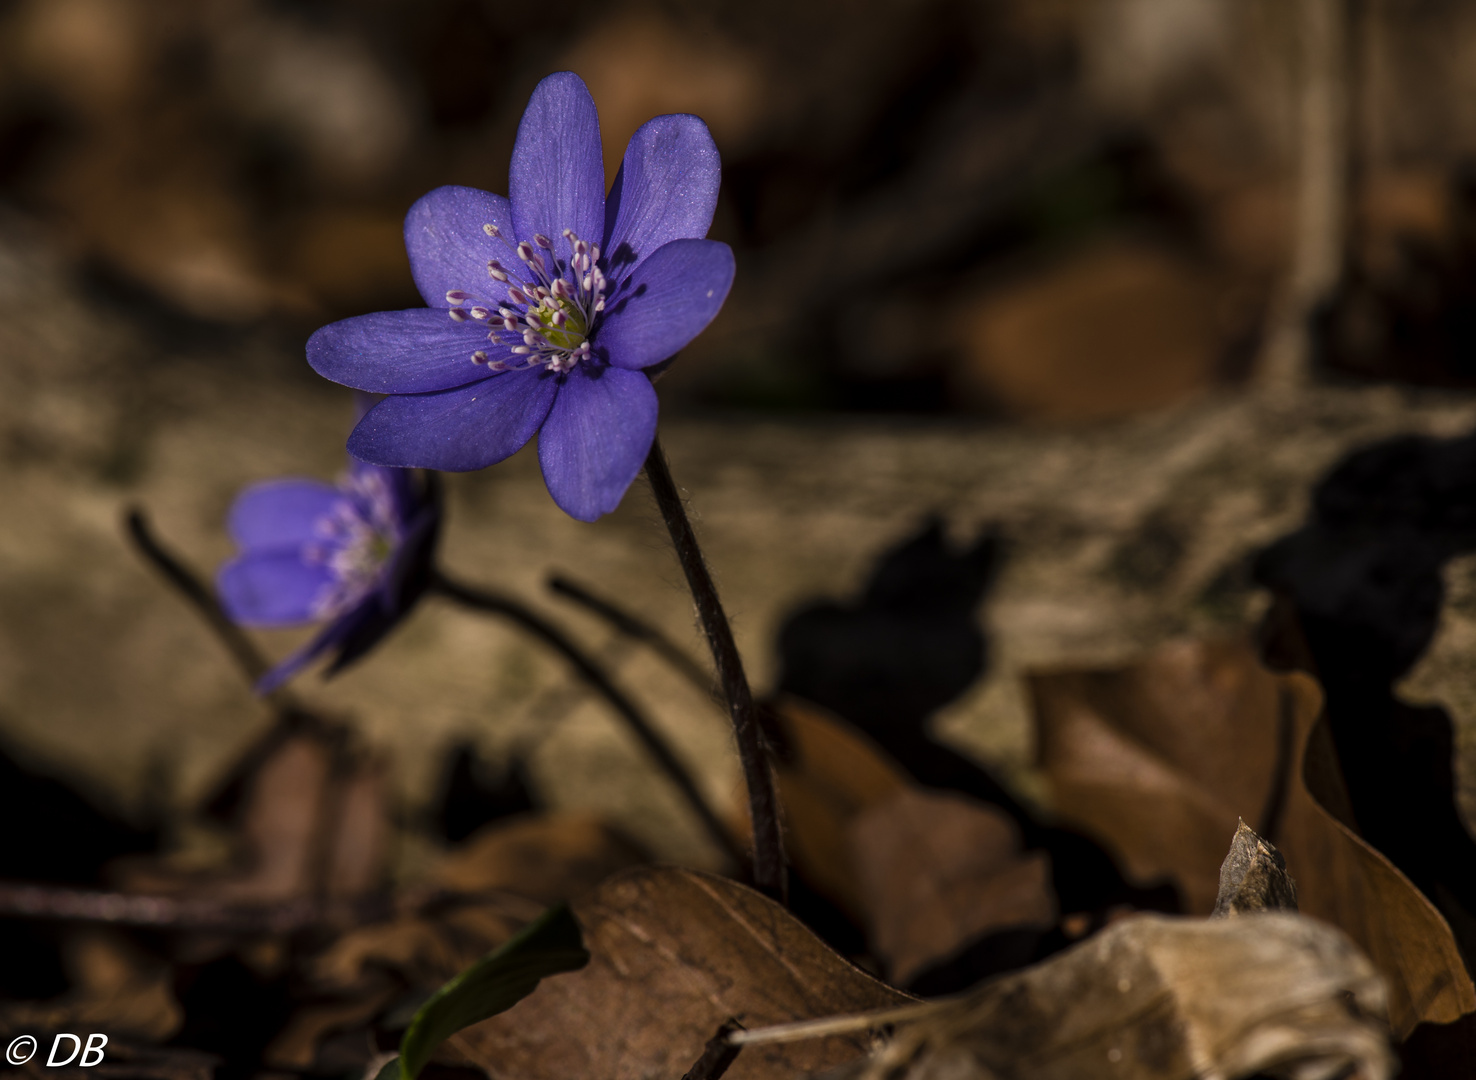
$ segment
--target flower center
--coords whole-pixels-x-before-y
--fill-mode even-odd
[[[446,295],[453,321],[479,320],[489,323],[488,340],[497,345],[507,345],[506,335],[522,341],[509,349],[518,361],[490,360],[484,349],[473,352],[470,360],[495,372],[544,366],[556,373],[566,373],[591,355],[590,337],[597,315],[604,310],[607,280],[599,266],[600,249],[565,229],[561,235],[570,243],[570,257],[562,262],[554,256],[552,240],[540,234],[511,248],[497,226],[489,223],[482,228],[518,258],[524,269],[515,272],[498,259],[489,260],[486,271],[491,279],[508,285],[506,305],[495,305],[464,290],[450,290]]]
[[[339,482],[344,497],[313,526],[319,540],[305,550],[306,560],[325,567],[331,578],[313,602],[313,614],[316,619],[335,618],[353,609],[380,585],[386,567],[400,543],[400,529],[393,496],[383,475],[377,471],[360,468]]]

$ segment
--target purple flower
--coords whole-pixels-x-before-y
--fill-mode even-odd
[[[520,125],[510,166],[510,198],[464,187],[441,187],[419,200],[406,215],[405,238],[414,280],[430,308],[363,315],[323,327],[307,343],[308,361],[319,374],[346,385],[389,396],[363,418],[347,443],[352,455],[381,465],[461,471],[478,469],[511,456],[537,432],[540,463],[551,497],[571,516],[589,522],[615,508],[644,462],[655,434],[658,400],[645,370],[666,361],[704,329],[718,312],[731,286],[735,262],[727,245],[704,239],[717,204],[719,156],[703,121],[687,114],[655,117],[633,135],[607,199],[597,110],[582,80],[568,72],[548,76],[536,87]]]
[[[439,501],[429,479],[423,488],[412,472],[353,461],[337,485],[311,479],[283,478],[252,485],[238,496],[228,515],[228,530],[241,552],[218,571],[217,590],[226,615],[243,626],[268,628],[326,621],[324,630],[258,680],[257,691],[268,693],[322,654],[338,651],[327,673],[335,673],[363,655],[408,612],[430,584],[432,555],[440,523]]]

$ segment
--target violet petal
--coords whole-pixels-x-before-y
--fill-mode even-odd
[[[473,319],[458,324],[442,309],[413,309],[401,311],[381,312],[350,318],[322,327],[309,338],[306,349],[308,362],[316,372],[331,380],[367,392],[400,394],[423,393],[463,386],[488,376],[487,368],[472,361],[473,352],[482,351],[492,360],[513,361],[508,346],[497,346],[487,339],[488,324]]]
[[[460,290],[501,305],[506,302],[507,285],[488,276],[488,261],[497,260],[514,273],[523,269],[513,250],[516,243],[508,199],[472,187],[442,186],[422,197],[408,211],[404,225],[404,236],[414,282],[429,307],[446,309],[454,305],[446,298],[447,291]],[[502,240],[489,236],[483,227],[490,223],[502,231]]]
[[[535,88],[520,123],[510,165],[509,188],[513,219],[519,240],[531,242],[536,233],[552,239],[559,260],[568,260],[571,245],[561,235],[566,228],[593,244],[603,235],[605,186],[601,138],[596,107],[583,81],[571,71],[546,76]]]
[[[520,449],[540,427],[554,400],[558,381],[543,369],[524,369],[497,375],[472,385],[436,393],[388,397],[363,418],[348,439],[348,451],[359,459],[386,466],[431,468],[446,471],[473,471],[502,460]]]
[[[282,478],[253,485],[240,493],[230,508],[227,521],[227,532],[242,550],[297,548],[319,538],[314,528],[344,497],[333,484],[308,479]]]
[[[307,564],[299,551],[272,550],[247,553],[223,565],[217,575],[217,589],[223,607],[232,620],[242,625],[264,627],[287,626],[310,621],[314,618],[313,604],[333,582],[331,574],[322,564]]]
[[[677,114],[654,117],[633,134],[606,204],[603,249],[611,279],[616,281],[661,246],[673,240],[706,237],[717,203],[720,175],[720,156],[705,123],[694,115]]]
[[[581,364],[568,375],[539,434],[538,451],[545,482],[556,504],[577,520],[592,521],[616,508],[644,462],[656,433],[658,398],[648,378],[642,372]]]
[[[643,260],[617,294],[595,331],[594,346],[615,366],[628,369],[646,368],[669,358],[696,337],[717,315],[731,287],[736,264],[731,249],[724,243],[700,239],[681,239],[668,243]]]

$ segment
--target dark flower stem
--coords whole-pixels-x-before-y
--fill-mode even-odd
[[[270,666],[241,628],[231,621],[219,605],[214,593],[189,566],[155,538],[143,508],[133,507],[126,512],[125,521],[127,535],[140,554],[149,561],[195,610],[230,654],[249,682],[254,685]],[[280,704],[286,703],[279,693],[272,698]]]
[[[748,791],[754,843],[753,882],[758,888],[783,903],[786,898],[786,873],[776,791],[752,693],[728,621],[658,439],[654,440],[644,468],[697,606],[699,617],[709,644],[734,727],[740,759]]]
[[[625,610],[614,601],[594,594],[582,585],[556,572],[549,577],[547,584],[550,590],[577,603],[604,620],[617,631],[645,645],[666,661],[698,689],[717,700],[721,700],[721,689],[717,686],[711,673],[703,668],[690,654],[656,627]]]
[[[745,855],[735,839],[706,801],[691,776],[646,716],[613,682],[600,666],[558,628],[515,599],[457,581],[437,569],[432,572],[430,590],[471,609],[503,616],[559,652],[591,687],[604,696],[678,789],[713,840],[741,866]]]

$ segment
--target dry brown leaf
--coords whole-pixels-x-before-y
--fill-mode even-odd
[[[795,869],[819,892],[857,920],[863,919],[867,910],[848,845],[848,827],[859,812],[889,799],[913,785],[907,774],[867,737],[821,708],[795,698],[783,698],[775,706],[785,749],[775,766],[786,829],[786,853]],[[743,836],[748,833],[746,816],[741,825]]]
[[[536,917],[547,905],[584,894],[609,875],[644,862],[648,857],[632,842],[591,813],[571,813],[522,815],[485,826],[443,859],[426,884],[467,897],[448,908],[421,915],[407,914],[389,922],[354,930],[340,937],[314,964],[315,982],[322,989],[343,991],[362,985],[370,970],[391,970],[412,985],[434,986],[451,977],[511,936],[522,924]]]
[[[1277,675],[1263,668],[1248,645],[1228,642],[1186,642],[1169,645],[1126,669],[1035,676],[1032,680],[1041,757],[1063,818],[1115,850],[1133,875],[1145,881],[1168,877],[1178,882],[1192,912],[1209,914],[1218,888],[1218,864],[1242,816],[1279,848],[1297,885],[1301,912],[1337,925],[1368,953],[1388,984],[1390,1021],[1399,1039],[1421,1022],[1447,1023],[1476,1009],[1476,993],[1444,918],[1392,864],[1328,810],[1347,805],[1331,741],[1320,718],[1323,698],[1315,683],[1303,674]]]
[[[856,815],[849,828],[850,849],[860,882],[872,950],[885,962],[890,979],[904,985],[919,973],[989,932],[1018,927],[1046,928],[1056,921],[1049,856],[1044,852],[1023,853],[1015,821],[1000,810],[955,793],[906,789]]]
[[[1107,1076],[1133,1080],[1227,1080],[1263,1073],[1295,1080],[1356,1076],[1364,1080],[1385,1080],[1394,1069],[1384,1014],[1384,990],[1373,966],[1342,933],[1319,922],[1292,914],[1268,913],[1244,918],[1211,920],[1142,915],[1121,921],[1093,938],[1032,968],[994,980],[963,998],[938,1004],[910,1023],[899,1025],[895,1038],[871,1059],[828,1074],[834,1080],[1091,1080]]]
[[[480,1067],[496,1080],[586,1077],[615,1080],[681,1075],[696,1061],[716,1028],[732,1016],[751,1026],[892,1005],[912,1000],[845,962],[777,904],[732,881],[684,869],[647,867],[612,878],[574,907],[592,958],[585,969],[546,980],[535,993],[504,1014],[461,1032],[447,1044],[464,1062]],[[846,1036],[792,1046],[761,1047],[742,1053],[727,1074],[728,1080],[788,1079],[837,1065],[866,1052],[866,1041]]]

